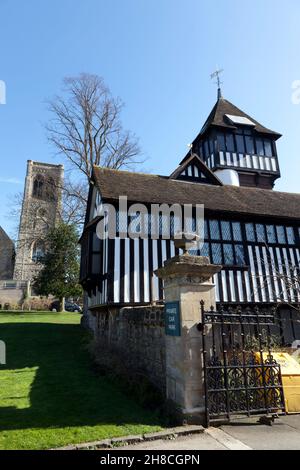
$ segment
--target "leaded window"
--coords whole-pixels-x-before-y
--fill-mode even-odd
[[[207,243],[204,243],[200,251],[201,256],[205,256],[208,257],[210,256],[209,247],[209,243],[205,242]]]
[[[235,263],[233,248],[233,245],[231,244],[223,244],[224,254],[224,264],[229,265],[234,265]]]
[[[221,244],[216,243],[212,243],[211,247],[212,251],[212,260],[213,264],[222,264],[223,262],[222,251]]]
[[[266,226],[267,238],[267,242],[270,243],[276,243],[276,236],[275,227],[272,225],[268,225]]]
[[[235,245],[235,250],[236,264],[239,265],[245,265],[245,256],[244,249],[243,245]]]
[[[209,222],[210,234],[205,234],[205,238],[209,243],[211,255],[211,259],[213,263],[229,266],[236,266],[245,265],[246,261],[245,259],[244,248],[242,244],[236,242],[243,242],[241,223],[238,222],[210,220]],[[221,240],[218,244],[214,240]],[[208,250],[207,246],[205,249]]]
[[[208,222],[206,219],[204,222],[204,235],[205,239],[208,239],[209,238],[208,227]]]
[[[231,229],[230,222],[226,221],[222,221],[221,224],[222,239],[225,240],[232,240]]]
[[[256,228],[257,238],[258,242],[265,242],[266,240],[265,232],[265,228],[263,224],[256,224]]]
[[[251,242],[255,242],[255,236],[254,225],[251,223],[247,223],[245,226],[246,230],[246,234],[247,240]]]
[[[277,237],[278,239],[278,243],[282,244],[286,244],[286,240],[285,231],[283,226],[276,226]]]
[[[295,235],[293,227],[288,227],[286,228],[287,234],[288,244],[295,244],[296,240],[295,239]]]
[[[216,240],[220,240],[220,233],[219,222],[216,220],[210,220],[209,224],[210,226],[210,238]]]
[[[233,239],[236,241],[242,241],[242,237],[241,224],[238,222],[233,222],[232,225],[233,235]]]

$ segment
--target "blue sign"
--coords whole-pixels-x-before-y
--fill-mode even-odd
[[[179,303],[179,302],[166,302],[165,305],[165,334],[169,336],[181,336],[180,308]]]

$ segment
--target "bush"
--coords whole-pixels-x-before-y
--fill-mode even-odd
[[[52,301],[46,298],[29,298],[24,301],[24,302],[22,306],[23,310],[46,311],[50,310],[50,306]]]
[[[20,310],[20,306],[19,304],[6,302],[7,303],[1,304],[0,305],[0,310],[9,311],[11,311]]]

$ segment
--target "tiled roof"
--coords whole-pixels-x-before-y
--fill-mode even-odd
[[[300,194],[280,192],[255,188],[228,186],[216,186],[175,180],[165,176],[137,173],[94,167],[93,178],[104,200],[116,200],[121,196],[127,196],[129,202],[156,203],[204,204],[207,210],[216,212],[220,211],[230,214],[241,214],[246,216],[275,217],[281,219],[291,219],[300,221]]]
[[[255,125],[254,129],[258,132],[261,133],[272,135],[277,138],[281,137],[281,134],[278,133],[267,128],[262,125],[257,121],[244,112],[238,108],[233,104],[227,100],[223,98],[219,98],[206,121],[200,132],[200,135],[204,134],[210,126],[215,126],[227,128],[236,129],[236,128],[228,119],[225,115],[232,115],[246,118],[251,120]]]

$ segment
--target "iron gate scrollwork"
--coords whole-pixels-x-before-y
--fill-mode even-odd
[[[201,327],[203,339],[203,354],[205,381],[205,393],[207,425],[213,421],[229,419],[234,415],[272,414],[285,412],[284,398],[280,366],[273,357],[272,351],[276,343],[276,335],[272,335],[276,320],[275,310],[263,310],[256,307],[241,308],[243,307],[228,308],[222,307],[217,311],[205,311],[203,301],[201,305],[202,321]]]

